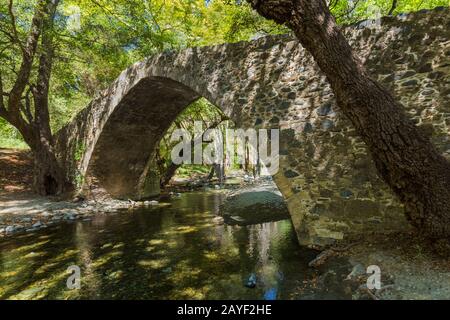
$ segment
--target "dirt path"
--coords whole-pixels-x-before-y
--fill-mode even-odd
[[[8,194],[15,193],[13,194],[22,193],[26,194],[31,191],[32,181],[33,180],[32,173],[33,168],[32,161],[32,156],[30,150],[8,149],[0,148],[0,197]]]

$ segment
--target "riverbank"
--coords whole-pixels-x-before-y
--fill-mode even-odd
[[[164,204],[157,201],[146,201],[138,202],[130,201],[110,200],[102,202],[92,201],[63,201],[59,199],[50,197],[42,197],[26,192],[21,193],[6,193],[0,194],[0,238],[4,237],[8,237],[25,232],[34,232],[62,222],[71,222],[79,220],[87,221],[91,220],[93,216],[100,215],[105,215],[116,212],[120,210],[152,206],[163,206]]]
[[[33,169],[31,151],[24,149],[0,149],[0,238],[11,237],[18,234],[34,232],[59,223],[90,220],[97,215],[105,215],[118,212],[120,210],[133,209],[143,207],[159,207],[168,205],[167,201],[172,197],[178,197],[180,193],[202,189],[203,191],[223,189],[212,182],[211,184],[199,183],[199,179],[178,179],[176,183],[172,185],[156,200],[138,201],[110,199],[94,200],[70,200],[57,197],[45,197],[34,194],[31,190],[32,182],[32,173]],[[245,181],[239,177],[228,180],[224,188],[230,189],[253,181]]]
[[[333,255],[317,268],[322,274],[321,281],[342,283],[347,291],[352,293],[352,299],[395,300],[450,300],[450,258],[443,256],[433,248],[429,241],[414,233],[395,233],[385,234],[381,232],[377,234],[368,234],[339,247],[348,249],[340,251],[335,251]],[[369,266],[375,266],[379,267],[381,278],[381,289],[368,290],[367,285],[369,275],[366,271]],[[336,274],[343,267],[337,262],[343,259],[350,263],[349,273],[346,277],[336,278]]]

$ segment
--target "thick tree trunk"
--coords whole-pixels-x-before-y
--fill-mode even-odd
[[[68,190],[70,185],[67,181],[63,170],[59,164],[54,153],[46,144],[42,144],[38,146],[36,146],[32,149],[34,157],[34,188],[36,192],[42,195],[59,195]]]
[[[414,226],[431,238],[450,238],[450,164],[422,134],[406,115],[402,106],[396,102],[390,92],[371,78],[360,60],[354,53],[338,27],[324,0],[250,0],[252,6],[263,16],[285,24],[293,30],[304,48],[310,52],[330,83],[341,111],[349,118],[368,147],[380,175],[397,195],[405,206],[406,216]]]

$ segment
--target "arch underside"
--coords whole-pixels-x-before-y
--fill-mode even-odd
[[[97,184],[113,197],[124,198],[140,198],[139,182],[150,156],[166,131],[181,111],[191,103],[200,97],[196,92],[178,82],[166,78],[156,77],[148,77],[138,82],[122,100],[108,120],[97,142],[88,168],[87,175],[95,178]]]

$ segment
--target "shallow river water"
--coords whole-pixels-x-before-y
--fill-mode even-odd
[[[36,233],[18,235],[13,238],[0,241],[0,299],[305,299],[346,298],[339,286],[324,287],[323,282],[318,280],[318,271],[308,268],[307,263],[318,253],[299,246],[290,220],[286,220],[243,227],[217,224],[214,220],[218,213],[218,207],[223,200],[223,194],[212,192],[192,192],[171,200],[167,206],[128,210],[110,215],[97,215],[90,221],[67,223],[47,228]],[[67,268],[74,265],[81,269],[81,289],[68,289],[66,283],[70,273]],[[249,288],[244,285],[252,275],[256,276],[256,288]]]

